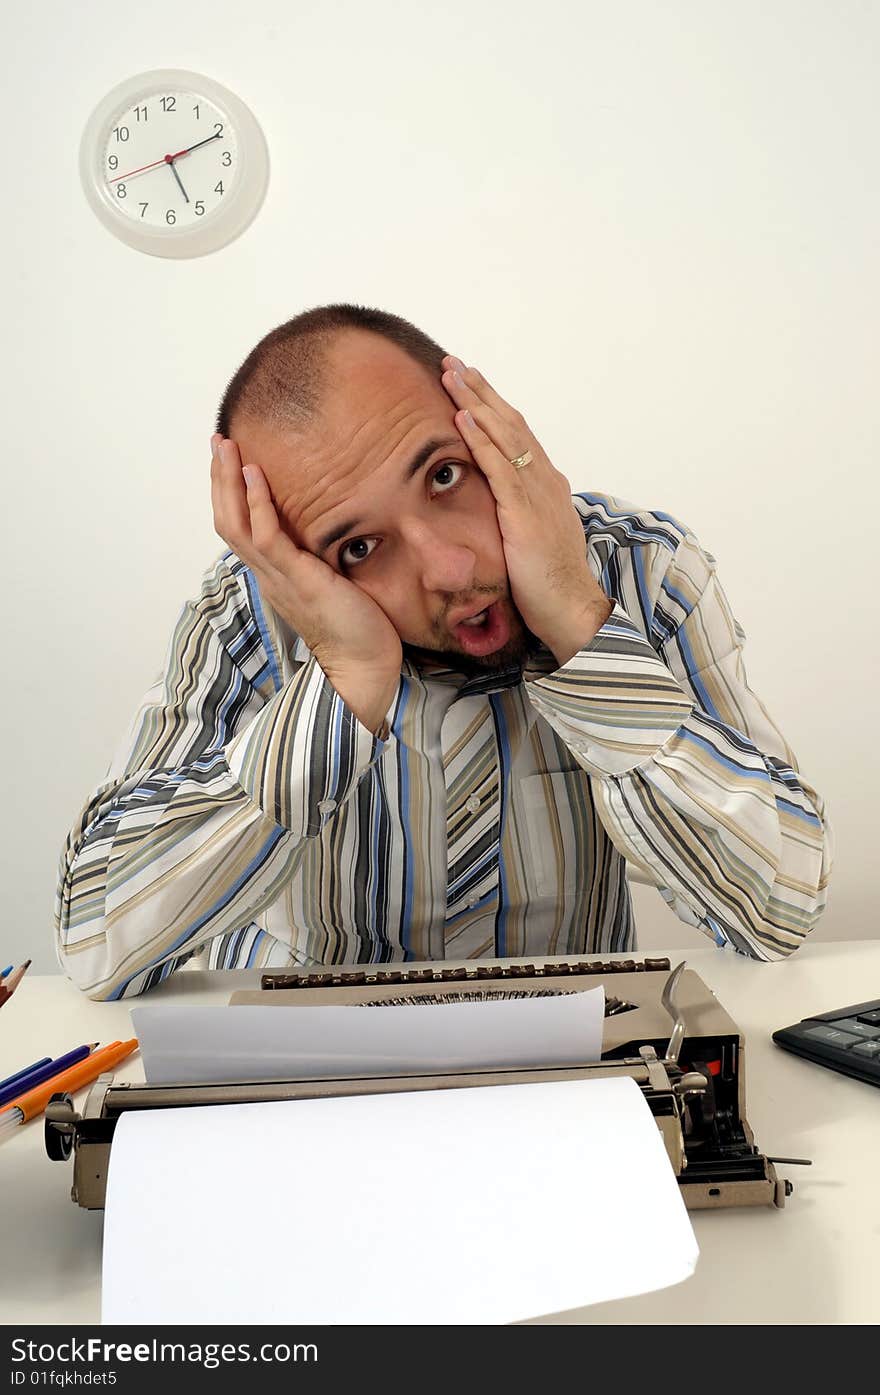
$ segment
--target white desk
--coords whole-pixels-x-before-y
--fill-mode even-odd
[[[746,1036],[747,1114],[759,1147],[766,1154],[813,1158],[812,1168],[778,1168],[796,1186],[784,1209],[763,1208],[691,1213],[701,1253],[695,1276],[682,1285],[646,1296],[545,1317],[540,1321],[577,1324],[762,1323],[875,1323],[879,1321],[880,1194],[875,1186],[880,1152],[880,1091],[782,1052],[770,1041],[770,1031],[808,1015],[880,996],[880,942],[807,944],[789,961],[768,966],[699,946],[686,959],[711,987]],[[27,1125],[0,1150],[4,1253],[15,1256],[14,1266],[0,1265],[0,1322],[98,1324],[103,1212],[85,1212],[69,1200],[73,1164],[51,1163],[44,1152],[42,1118]],[[83,1041],[131,1037],[129,1010],[135,1001],[100,1005],[87,1000],[62,977],[26,977],[0,1013],[0,1078],[44,1054],[56,1055]],[[225,1002],[233,988],[258,985],[257,972],[215,973],[181,972],[145,1001]],[[119,1069],[118,1079],[143,1080],[139,1055]],[[565,1211],[559,1195],[549,1202],[555,1213]]]

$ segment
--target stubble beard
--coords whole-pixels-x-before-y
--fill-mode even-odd
[[[498,650],[482,656],[471,655],[458,648],[448,648],[441,645],[418,646],[402,643],[403,654],[418,667],[426,661],[442,664],[467,676],[475,676],[495,671],[499,672],[514,666],[522,667],[526,659],[536,654],[541,648],[541,640],[529,630],[508,595],[506,609],[511,632],[508,641]],[[438,633],[443,633],[445,627],[438,626]]]

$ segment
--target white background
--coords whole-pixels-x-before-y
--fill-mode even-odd
[[[718,559],[721,578],[746,633],[748,675],[831,809],[838,849],[832,904],[815,935],[850,939],[873,934],[876,651],[873,588],[877,547],[878,177],[880,6],[855,0],[664,0],[469,0],[434,6],[391,3],[156,0],[145,6],[45,3],[5,8],[0,112],[4,126],[3,292],[5,659],[2,693],[5,772],[2,966],[30,955],[43,972],[54,969],[51,913],[59,846],[160,664],[177,610],[221,545],[213,535],[208,496],[209,438],[223,387],[267,330],[311,305],[349,299],[402,313],[483,372],[522,411],[574,489],[593,487],[679,516]],[[78,140],[93,106],[124,77],[164,66],[191,69],[223,82],[251,106],[267,135],[273,174],[262,214],[235,244],[206,258],[176,262],[138,254],[112,237],[91,214],[78,184]],[[636,889],[643,943],[702,943],[648,889]]]

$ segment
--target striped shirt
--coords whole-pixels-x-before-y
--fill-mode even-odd
[[[521,666],[470,677],[447,667],[403,662],[398,690],[379,738],[363,726],[336,692],[305,644],[261,599],[253,573],[229,551],[206,573],[198,597],[185,605],[173,633],[163,674],[147,694],[106,779],[88,800],[63,848],[56,905],[57,947],[62,967],[88,995],[103,1000],[142,993],[199,952],[210,967],[303,966],[627,951],[636,945],[626,862],[645,875],[682,920],[746,955],[772,961],[796,949],[824,908],[832,845],[821,798],[799,776],[794,755],[747,682],[742,657],[743,636],[717,579],[715,561],[675,519],[594,492],[572,497],[583,524],[588,566],[616,607],[593,639],[561,667],[546,647]]]

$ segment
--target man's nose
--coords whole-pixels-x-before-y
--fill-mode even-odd
[[[414,521],[403,528],[407,543],[415,562],[416,572],[426,590],[433,591],[454,592],[467,589],[473,584],[476,559],[475,553],[467,546],[445,536],[441,533],[420,521]]]

